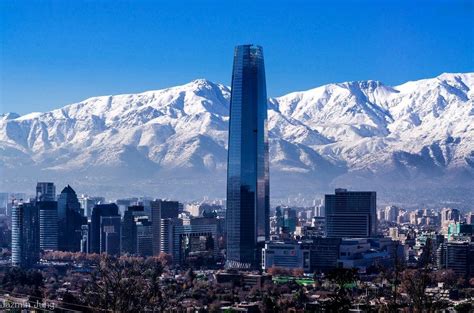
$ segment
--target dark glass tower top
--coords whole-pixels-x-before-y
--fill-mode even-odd
[[[252,45],[242,45],[236,47],[234,51],[230,113],[228,156],[227,195],[227,267],[255,268],[259,263],[259,243],[263,243],[269,236],[269,168],[268,145],[267,116],[267,99],[263,51],[260,46]]]

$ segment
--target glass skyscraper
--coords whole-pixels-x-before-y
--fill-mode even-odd
[[[260,251],[269,236],[269,170],[266,85],[263,52],[261,46],[249,45],[242,45],[235,48],[234,55],[230,109],[230,116],[228,152],[227,187],[227,267],[247,268],[256,267],[260,264]]]
[[[28,268],[32,266],[39,261],[40,255],[39,216],[37,206],[33,203],[23,203],[18,205],[13,206],[12,211],[12,265]]]
[[[78,198],[76,193],[71,186],[67,185],[62,191],[58,198],[58,205],[57,203],[59,224],[58,229],[58,248],[62,251],[67,251],[76,252],[80,251],[81,233],[82,225],[87,224],[87,218],[83,216]]]

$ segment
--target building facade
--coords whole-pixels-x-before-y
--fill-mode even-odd
[[[269,236],[269,170],[266,87],[263,51],[260,46],[250,45],[242,45],[235,48],[234,55],[230,109],[230,121],[229,130],[227,180],[227,209],[226,213],[227,225],[227,267],[246,268],[259,267],[261,249]]]
[[[67,185],[62,191],[58,198],[58,219],[59,223],[58,228],[58,248],[62,251],[67,251],[76,252],[80,251],[81,233],[82,225],[87,224],[87,219],[84,215],[76,193],[71,186]]]
[[[20,267],[29,268],[39,261],[40,254],[39,239],[40,239],[39,232],[39,216],[37,206],[33,203],[23,203],[12,207],[12,265]]]
[[[376,199],[376,192],[355,192],[344,189],[336,189],[335,194],[325,195],[326,225],[326,229],[327,237],[342,238],[364,238],[376,236],[377,230]]]
[[[41,250],[58,250],[58,220],[57,201],[38,201],[36,205],[38,209],[39,217],[39,232],[40,240],[39,242]]]
[[[152,235],[153,239],[152,244],[153,255],[158,256],[160,253],[161,239],[161,218],[162,220],[161,211],[161,206],[162,204],[161,200],[156,200],[158,201],[154,201],[150,202],[151,208],[151,215],[152,231]]]
[[[101,245],[106,241],[101,240],[102,231],[101,226],[101,217],[120,217],[118,212],[118,208],[116,204],[112,203],[113,204],[101,204],[95,205],[92,212],[91,219],[90,227],[88,232],[90,240],[88,244],[90,253],[100,253],[105,250],[105,247]]]
[[[272,267],[276,267],[288,269],[302,269],[307,273],[310,269],[310,252],[307,246],[302,245],[299,243],[270,242],[269,242],[267,242],[262,252],[262,269],[267,270]]]
[[[36,201],[56,201],[56,189],[54,183],[50,182],[38,182],[36,188]]]
[[[121,247],[122,253],[134,254],[137,253],[137,231],[136,218],[140,216],[145,216],[146,214],[142,205],[133,205],[128,207],[123,216],[122,227],[122,240],[121,242],[122,248]]]
[[[121,239],[121,218],[119,214],[115,216],[100,216],[100,253],[106,253],[110,255],[120,255]]]

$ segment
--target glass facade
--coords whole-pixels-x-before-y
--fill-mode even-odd
[[[39,242],[41,250],[58,250],[58,220],[57,201],[40,201],[36,203],[39,213],[39,228],[40,242]]]
[[[87,224],[87,218],[83,216],[83,214],[76,192],[68,184],[62,191],[58,198],[57,210],[59,224],[58,231],[58,248],[62,251],[67,251],[76,252],[80,251],[81,231],[82,225]]]
[[[232,80],[232,88],[231,92],[227,180],[227,267],[258,267],[260,258],[258,250],[269,237],[269,170],[266,85],[263,52],[261,46],[249,45],[244,45],[235,47]]]
[[[351,192],[344,189],[336,189],[335,195],[325,195],[326,224],[327,230],[327,237],[346,238],[362,238],[375,236],[377,231],[376,204],[376,192]]]
[[[39,261],[39,256],[40,252],[39,245],[39,216],[37,206],[33,203],[24,203],[12,208],[12,265],[28,268],[32,266]]]

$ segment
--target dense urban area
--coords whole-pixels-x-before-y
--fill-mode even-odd
[[[261,267],[247,270],[225,268],[226,246],[225,200],[188,203],[147,198],[117,199],[111,203],[102,197],[79,195],[68,185],[56,197],[56,186],[49,182],[39,182],[36,188],[36,196],[29,197],[25,194],[0,193],[1,305],[4,309],[27,308],[46,310],[104,311],[209,312],[323,312],[341,311],[362,312],[368,311],[391,312],[396,308],[406,311],[451,309],[457,312],[472,312],[474,295],[474,213],[453,208],[407,210],[394,206],[376,208],[376,192],[355,192],[339,189],[308,207],[277,206],[270,211],[270,238],[260,249]],[[357,212],[357,203],[368,201],[367,212]]]

